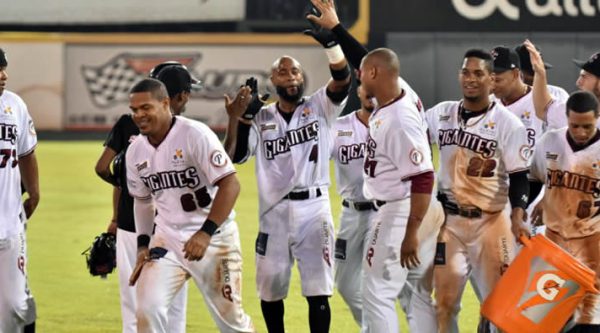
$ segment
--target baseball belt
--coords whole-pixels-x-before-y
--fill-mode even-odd
[[[307,190],[305,191],[291,192],[286,195],[283,199],[296,200],[305,200],[310,198],[310,192],[311,191]],[[316,194],[315,198],[321,197],[322,193],[320,189],[320,188],[316,188]]]
[[[345,198],[342,202],[342,206],[346,207],[347,208],[352,208],[358,211],[362,211],[375,210],[375,207],[373,203],[369,201],[365,202],[355,202],[347,201]]]

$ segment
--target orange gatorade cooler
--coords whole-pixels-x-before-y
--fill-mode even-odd
[[[537,235],[529,239],[521,237],[524,246],[503,275],[491,293],[484,302],[481,308],[481,314],[505,332],[510,333],[548,333],[559,332],[568,319],[573,313],[586,292],[600,293],[594,286],[595,273],[557,245],[542,235]]]

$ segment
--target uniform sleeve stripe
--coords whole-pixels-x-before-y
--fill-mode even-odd
[[[129,195],[131,195],[134,199],[143,200],[147,200],[152,198],[152,195],[144,196],[140,196],[133,194],[130,191]]]
[[[37,144],[36,144],[27,151],[24,153],[17,156],[20,158],[25,157],[33,153],[36,148],[37,148]]]
[[[406,181],[415,176],[418,175],[430,172],[434,172],[434,169],[427,169],[425,170],[424,170],[408,175],[401,178],[402,181]]]
[[[232,174],[236,173],[236,170],[232,170],[232,171],[223,174],[219,176],[219,177],[212,181],[211,185],[213,186],[222,179]]]

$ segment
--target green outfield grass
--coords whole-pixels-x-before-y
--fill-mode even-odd
[[[111,187],[99,179],[94,172],[95,163],[102,150],[102,142],[41,142],[36,151],[39,163],[41,188],[41,202],[28,227],[29,272],[30,286],[36,299],[38,310],[37,329],[41,333],[108,332],[120,332],[120,313],[118,279],[116,274],[110,274],[106,280],[90,276],[86,269],[82,251],[88,247],[95,236],[104,231],[111,217]],[[266,332],[254,283],[255,268],[253,247],[258,227],[258,195],[254,178],[254,162],[238,167],[242,190],[236,206],[244,259],[244,274],[243,297],[244,307],[253,319],[259,332]],[[286,308],[285,317],[287,332],[294,333],[309,332],[307,321],[308,312],[306,302],[300,295],[298,275],[294,269],[292,286],[285,304]],[[187,323],[188,332],[217,332],[196,287],[190,286]],[[337,293],[331,300],[332,318],[331,332],[343,333],[359,331],[349,311]],[[463,299],[463,307],[460,324],[462,332],[474,332],[478,315],[478,303],[469,288]],[[340,210],[339,197],[332,193],[333,212],[336,220]],[[402,331],[407,332],[406,324],[402,321]]]

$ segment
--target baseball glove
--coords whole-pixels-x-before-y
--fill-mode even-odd
[[[113,271],[116,266],[116,239],[115,235],[108,233],[102,233],[101,235],[96,237],[91,246],[81,254],[85,255],[88,269],[91,275],[105,277]]]

